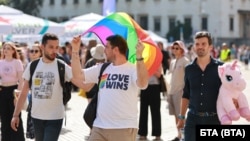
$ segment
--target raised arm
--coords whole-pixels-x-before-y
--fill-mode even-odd
[[[142,53],[144,49],[144,46],[141,41],[138,41],[138,43],[136,49],[136,56],[137,60],[136,64],[137,78],[137,85],[141,88],[146,88],[148,84],[148,72],[146,66],[142,57]]]
[[[73,38],[71,42],[72,48],[72,60],[71,65],[72,69],[73,79],[76,79],[83,82],[85,79],[84,73],[81,68],[80,58],[79,51],[81,41],[81,37],[79,36],[77,36]]]

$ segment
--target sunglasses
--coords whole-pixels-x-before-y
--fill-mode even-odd
[[[181,48],[177,47],[172,47],[172,50],[179,50]]]
[[[33,53],[38,53],[40,51],[38,50],[31,50],[28,52]]]

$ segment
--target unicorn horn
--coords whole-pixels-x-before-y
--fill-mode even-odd
[[[232,65],[231,68],[233,70],[235,70],[237,63],[237,61],[235,60]]]

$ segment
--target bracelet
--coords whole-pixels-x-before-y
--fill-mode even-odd
[[[140,58],[136,58],[136,61],[143,61],[145,59],[142,57]]]
[[[178,119],[183,120],[185,119],[185,116],[183,115],[178,115]]]

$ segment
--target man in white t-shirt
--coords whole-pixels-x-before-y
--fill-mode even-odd
[[[32,103],[31,114],[32,120],[34,124],[35,134],[35,141],[54,141],[58,140],[59,136],[62,126],[63,119],[65,115],[65,107],[63,103],[63,90],[60,81],[57,60],[57,55],[59,47],[59,38],[55,34],[47,33],[43,36],[41,47],[43,52],[43,56],[40,59],[36,67],[32,77],[32,83],[31,87],[32,93]],[[17,131],[17,126],[20,121],[18,116],[20,113],[23,105],[25,101],[29,90],[30,70],[30,65],[29,63],[23,74],[24,84],[18,100],[15,109],[11,123],[13,130]],[[65,81],[71,81],[75,83],[72,79],[72,74],[71,67],[62,61],[61,62],[65,64]]]
[[[148,73],[142,57],[142,53],[144,49],[143,45],[140,41],[137,45],[136,50],[136,57],[137,63],[135,65],[127,61],[126,56],[128,51],[128,47],[125,39],[118,35],[113,35],[106,38],[107,42],[105,48],[105,52],[107,59],[111,63],[104,71],[101,77],[99,88],[98,99],[97,116],[94,122],[89,141],[99,140],[114,141],[135,141],[138,129],[138,111],[137,107],[138,99],[138,93],[139,89],[145,89],[148,84]],[[92,67],[85,69],[81,70],[79,57],[78,53],[80,45],[80,37],[75,37],[72,41],[72,65],[73,78],[77,78],[88,83],[98,83],[98,78],[102,64],[96,65]]]

